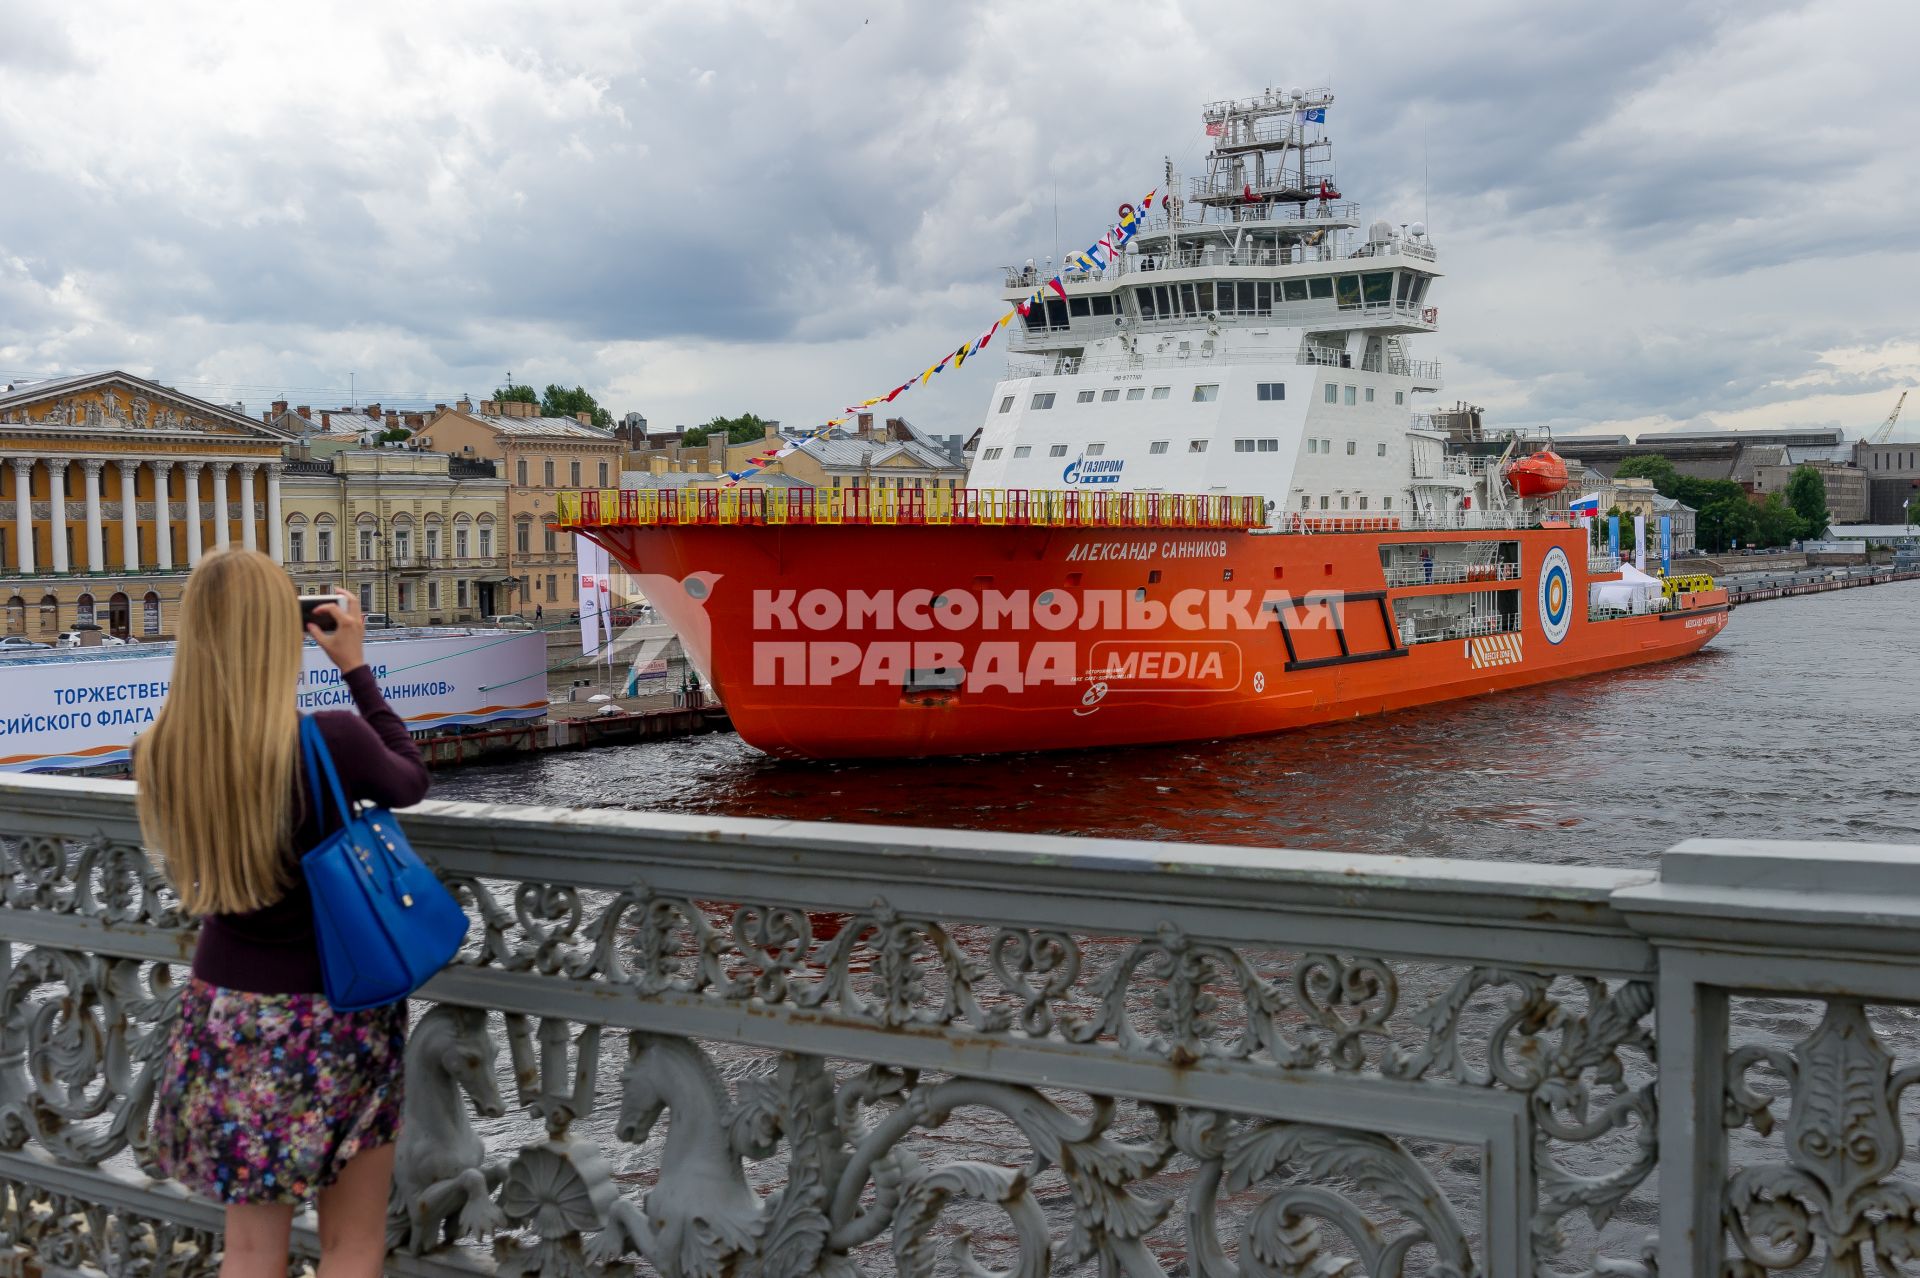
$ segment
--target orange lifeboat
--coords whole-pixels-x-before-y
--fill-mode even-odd
[[[1519,498],[1543,497],[1561,491],[1569,481],[1565,460],[1549,448],[1509,463],[1505,473],[1506,482]]]

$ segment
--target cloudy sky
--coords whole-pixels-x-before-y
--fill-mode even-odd
[[[1814,423],[1870,429],[1920,372],[1920,96],[1912,88],[1920,3],[1479,0],[1306,7],[1234,2],[776,3],[411,0],[403,4],[88,3],[8,0],[0,11],[0,373],[18,378],[118,365],[220,399],[394,403],[484,395],[504,378],[585,385],[616,413],[638,408],[657,426],[746,411],[804,423],[900,382],[997,316],[998,266],[1054,251],[1090,241],[1117,205],[1158,183],[1164,158],[1198,173],[1201,103],[1278,86],[1329,84],[1342,189],[1371,216],[1428,221],[1442,255],[1441,330],[1419,353],[1446,361],[1448,394],[1488,405],[1497,421],[1609,430]],[[906,411],[936,431],[971,432],[985,406],[998,360],[945,375]]]

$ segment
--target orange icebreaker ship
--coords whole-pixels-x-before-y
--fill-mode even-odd
[[[1415,416],[1408,398],[1440,389],[1438,364],[1415,358],[1409,342],[1436,329],[1437,255],[1421,224],[1370,223],[1338,199],[1324,122],[1331,92],[1290,90],[1205,107],[1210,167],[1105,266],[1068,275],[1019,321],[1011,363],[972,442],[966,487],[608,489],[562,495],[556,522],[600,542],[630,571],[721,698],[742,738],[771,754],[800,757],[915,756],[1164,742],[1270,732],[1666,660],[1696,652],[1726,625],[1728,597],[1704,578],[1658,581],[1593,551],[1591,531],[1568,518],[1566,465],[1536,438],[1486,430],[1476,409]],[[1029,300],[1037,282],[1030,267],[1009,270],[1006,297]]]

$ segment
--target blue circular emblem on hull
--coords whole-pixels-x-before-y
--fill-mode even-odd
[[[1565,551],[1555,546],[1544,558],[1538,581],[1538,613],[1543,634],[1549,642],[1557,645],[1564,640],[1570,627],[1572,596],[1570,567]]]

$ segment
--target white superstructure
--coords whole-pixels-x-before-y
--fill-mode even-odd
[[[1266,495],[1275,511],[1331,517],[1452,511],[1484,487],[1446,448],[1446,434],[1415,422],[1413,396],[1441,388],[1438,364],[1414,359],[1409,339],[1438,325],[1429,289],[1440,273],[1424,226],[1375,221],[1359,236],[1359,214],[1337,189],[1324,119],[1331,91],[1269,91],[1251,100],[1213,103],[1202,113],[1213,144],[1206,173],[1181,197],[1170,169],[1166,213],[1155,211],[1124,253],[1102,270],[1064,275],[1065,298],[1048,293],[1015,328],[1008,374],[995,388],[968,478],[973,487],[1255,493]],[[1052,274],[1029,264],[1008,270],[1007,297],[1018,302]]]

